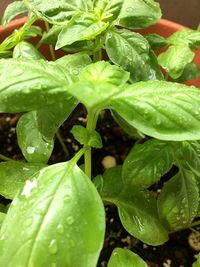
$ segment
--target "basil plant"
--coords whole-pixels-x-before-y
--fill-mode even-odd
[[[199,198],[200,178],[200,92],[196,87],[184,85],[183,82],[200,76],[200,69],[193,61],[195,55],[194,50],[200,46],[200,32],[189,29],[178,31],[166,39],[156,34],[140,35],[136,29],[146,28],[158,21],[162,15],[159,4],[152,0],[50,0],[25,0],[12,2],[7,8],[2,19],[2,25],[6,26],[16,15],[28,13],[28,20],[20,29],[16,30],[0,44],[0,113],[23,113],[17,124],[17,135],[18,143],[25,160],[18,162],[1,155],[0,172],[0,195],[12,201],[9,207],[1,207],[0,220],[2,225],[0,232],[0,266],[19,267],[96,267],[104,241],[105,229],[105,216],[104,205],[116,205],[122,225],[133,236],[146,244],[156,246],[165,243],[169,238],[170,233],[197,225],[196,219],[200,214]],[[99,115],[106,109],[110,110],[114,119],[136,142],[126,157],[122,165],[117,165],[94,177],[92,173],[92,149],[100,149],[103,145],[100,134],[95,130]],[[71,131],[74,137],[83,147],[69,161],[47,166],[54,147],[54,138],[60,127],[80,103],[87,109],[87,126],[74,125]],[[127,249],[117,248],[113,251],[107,267],[147,267],[146,263],[137,255]],[[155,198],[149,188],[160,180],[162,176],[170,171],[176,165],[177,173],[164,184],[160,194]],[[52,58],[49,62],[38,49],[48,44]],[[44,25],[43,29],[36,24],[38,20],[43,21]],[[38,42],[34,45],[28,40],[35,37]],[[155,52],[161,48],[165,48],[158,57]],[[57,49],[62,52],[63,57],[57,58]],[[84,165],[80,167],[79,161],[84,155]]]

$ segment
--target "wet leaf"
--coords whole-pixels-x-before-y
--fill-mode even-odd
[[[46,165],[42,164],[32,163],[28,163],[11,161],[4,163],[0,163],[0,195],[4,196],[4,197],[9,199],[13,199],[18,192],[18,191],[22,189],[26,181],[30,179],[32,175],[40,170],[46,166]]]
[[[26,6],[23,1],[14,1],[14,2],[9,4],[6,9],[2,18],[2,26],[4,26],[4,27],[14,18],[19,15],[27,12],[28,11]]]
[[[105,201],[113,203],[117,206],[121,222],[124,227],[131,235],[145,243],[151,245],[160,245],[168,240],[168,235],[166,230],[161,223],[159,219],[157,210],[156,201],[148,190],[142,190],[129,184],[122,180],[120,168],[122,168],[118,166],[107,170],[103,176],[97,176],[94,182],[99,190],[100,194]]]
[[[54,62],[49,62],[41,60],[25,59],[12,59],[6,60],[2,59],[0,62],[0,112],[15,112],[30,111],[50,105],[56,103],[60,100],[66,99],[66,100],[70,97],[66,90],[66,87],[73,82],[71,75],[59,65]]]
[[[200,105],[200,93],[197,88],[186,86],[181,84],[162,81],[148,81],[146,82],[141,82],[130,85],[125,88],[119,93],[114,93],[110,99],[110,106],[114,108],[122,118],[126,120],[131,125],[143,133],[158,139],[165,140],[183,141],[184,140],[193,140],[200,139],[200,111],[199,107]]]
[[[182,229],[189,227],[196,215],[198,207],[199,199],[198,187],[195,178],[194,174],[192,172],[185,169],[181,168],[178,174],[165,183],[163,188],[158,198],[158,209],[160,218],[169,230],[174,231]]]
[[[124,0],[122,9],[120,14],[118,18],[120,19],[119,21],[119,25],[125,27],[132,29],[146,28],[154,24],[160,19],[162,14],[158,3],[152,0]]]
[[[174,162],[174,153],[173,148],[170,143],[154,139],[152,139],[142,144],[138,144],[134,146],[126,158],[123,164],[123,169],[122,176],[125,183],[130,184],[134,186],[138,186],[140,188],[147,188],[155,183],[166,173],[171,169]]]
[[[117,248],[116,247],[112,253],[112,254],[108,263],[108,267],[147,267],[147,265],[138,255],[127,249]]]
[[[14,200],[9,210],[0,232],[1,239],[0,248],[0,264],[5,267],[8,263],[12,266],[20,266],[24,267],[36,265],[38,267],[51,266],[53,262],[55,266],[79,267],[81,263],[85,267],[94,267],[96,266],[100,251],[102,249],[105,229],[105,217],[103,204],[94,186],[87,176],[78,168],[73,161],[53,165],[44,169],[33,177],[31,185],[26,183],[23,189]]]
[[[15,47],[13,51],[13,58],[28,58],[37,60],[42,59],[44,59],[44,56],[31,44],[27,42],[23,41],[19,43],[15,46]]]

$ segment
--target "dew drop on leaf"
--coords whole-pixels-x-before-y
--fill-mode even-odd
[[[24,225],[28,227],[32,225],[33,221],[33,219],[32,218],[28,218],[29,219],[26,219],[24,224],[26,224]]]
[[[56,254],[58,250],[57,241],[54,239],[52,240],[51,241],[48,248],[49,249],[49,253],[52,254]]]
[[[62,224],[59,224],[57,227],[57,231],[59,234],[63,234],[64,232],[64,228]]]
[[[74,218],[71,216],[69,216],[66,221],[68,222],[66,223],[70,225],[74,223]]]

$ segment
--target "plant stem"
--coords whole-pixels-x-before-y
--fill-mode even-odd
[[[0,159],[4,161],[12,161],[12,159],[5,156],[1,154],[0,155]]]
[[[78,161],[87,150],[87,147],[84,147],[80,149],[71,160],[73,162],[76,164]]]
[[[200,221],[196,221],[194,222],[189,226],[192,227],[200,225]]]
[[[49,45],[50,53],[53,61],[56,61],[56,58],[53,47],[52,45]],[[48,22],[45,21],[45,26],[47,31],[51,30],[50,29]]]
[[[64,142],[61,134],[59,130],[58,130],[56,134],[56,136],[64,152],[67,159],[69,158],[69,154],[66,146]]]
[[[86,149],[84,157],[85,157],[85,173],[91,180],[92,172],[92,164],[91,155],[92,151],[91,147],[87,147],[87,151]],[[88,114],[87,125],[86,127],[89,133],[90,133],[95,130],[98,117],[98,114],[92,111],[89,111]]]

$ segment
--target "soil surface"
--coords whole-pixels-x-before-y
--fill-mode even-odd
[[[129,235],[124,229],[120,222],[117,210],[115,206],[105,206],[106,210],[107,218],[106,217],[107,228],[104,246],[99,259],[98,267],[107,267],[107,262],[114,248],[118,247],[130,249],[138,254],[147,262],[149,267],[191,267],[195,259],[195,256],[198,252],[191,248],[188,242],[188,238],[192,233],[190,229],[178,232],[170,235],[170,240],[162,246],[154,247],[146,245]],[[103,149],[93,150],[93,162],[95,162],[95,166],[93,166],[93,176],[104,172],[104,167],[102,163],[103,159],[107,156],[111,156],[115,158],[117,164],[121,164],[134,142],[114,121],[109,111],[104,111],[99,118],[97,129],[102,136],[104,148]],[[69,154],[68,157],[65,155],[57,138],[55,138],[55,147],[52,156],[49,161],[50,164],[66,160],[72,157],[76,151],[80,148],[79,144],[74,140],[70,131],[73,125],[77,124],[86,125],[86,112],[83,107],[79,105],[75,111],[63,125],[61,126],[60,131]],[[15,160],[24,160],[16,141],[16,124],[21,114],[0,114],[0,153]],[[157,195],[157,191],[165,180],[170,179],[168,178],[178,170],[174,168],[167,176],[163,177],[160,183],[151,188],[152,192]],[[5,204],[9,203],[9,201],[0,196],[0,202]],[[196,230],[199,230],[196,226]]]

